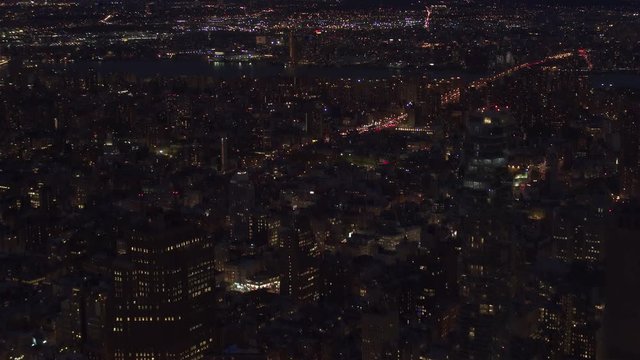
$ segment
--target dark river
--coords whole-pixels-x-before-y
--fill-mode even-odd
[[[293,68],[278,64],[263,62],[227,62],[209,63],[197,60],[113,60],[115,61],[91,62],[82,62],[66,65],[70,70],[83,71],[96,71],[100,73],[129,73],[144,77],[157,75],[168,76],[210,76],[218,78],[229,79],[245,76],[254,78],[269,77],[303,77],[337,79],[343,78],[360,79],[379,79],[397,76],[424,75],[432,79],[448,78],[454,76],[459,76],[466,80],[472,80],[482,76],[478,74],[468,73],[457,71],[448,71],[442,70],[428,71],[412,68],[397,69],[388,67],[365,65],[341,66],[324,66],[302,65]]]
[[[168,76],[207,76],[224,79],[232,79],[245,76],[252,78],[277,77],[288,77],[367,80],[388,78],[398,76],[424,76],[429,79],[438,79],[454,77],[459,77],[466,81],[472,81],[486,75],[462,71],[435,70],[410,68],[397,69],[388,67],[367,65],[339,66],[324,66],[302,65],[294,68],[267,62],[224,62],[210,63],[200,60],[193,60],[181,59],[179,60],[109,60],[100,62],[96,61],[82,61],[66,65],[44,65],[60,69],[66,69],[82,73],[91,71],[106,74],[120,73],[137,75],[141,77]],[[640,72],[613,72],[595,73],[590,76],[592,88],[623,88],[640,89]],[[0,68],[0,74],[6,71],[7,66]]]
[[[101,73],[129,73],[144,77],[149,77],[157,75],[168,76],[211,76],[216,78],[231,79],[244,76],[253,78],[272,77],[298,77],[339,79],[343,78],[368,80],[388,78],[396,76],[425,76],[430,79],[439,79],[459,76],[466,81],[472,81],[486,74],[472,73],[463,71],[429,70],[410,68],[397,69],[388,67],[365,65],[341,66],[298,66],[293,68],[278,64],[263,62],[248,63],[244,62],[233,63],[227,62],[212,63],[196,60],[116,60],[99,62],[80,62],[68,66],[71,70],[86,71],[92,70]],[[609,72],[591,74],[591,85],[596,88],[611,87],[618,87],[640,89],[640,74],[635,72]]]

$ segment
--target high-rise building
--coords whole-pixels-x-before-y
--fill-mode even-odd
[[[284,260],[281,279],[281,294],[290,296],[294,301],[303,303],[316,302],[319,298],[320,273],[319,270],[319,248],[314,237],[308,217],[298,215],[291,223],[289,227],[283,229],[281,237]]]
[[[465,166],[464,170],[463,187],[469,189],[483,192],[490,198],[495,197],[500,190],[504,188],[508,181],[505,177],[507,166],[509,139],[509,129],[512,119],[508,111],[498,108],[483,112],[470,115],[466,122],[466,138],[464,144],[464,158]]]
[[[61,304],[61,311],[56,323],[56,340],[60,345],[79,348],[80,345],[83,341],[83,314],[83,298],[82,289],[78,286],[74,286],[66,289],[66,298]]]
[[[574,264],[570,266],[549,266],[538,274],[537,296],[539,297],[537,306],[538,320],[533,337],[541,341],[544,359],[597,359],[598,345],[599,318],[602,308],[602,301],[599,294],[598,273],[589,267]]]
[[[462,241],[461,266],[459,281],[460,294],[462,302],[460,313],[460,337],[462,356],[468,359],[485,359],[490,354],[495,354],[495,358],[499,358],[502,345],[500,337],[504,330],[504,323],[506,312],[506,304],[509,298],[508,275],[508,232],[504,225],[505,221],[505,214],[487,205],[476,207],[477,213],[465,215],[463,219],[463,225],[459,232]]]
[[[229,212],[230,238],[234,244],[243,245],[250,245],[252,233],[252,211],[255,203],[254,194],[254,187],[247,172],[237,172],[232,178],[229,185]]]
[[[500,358],[504,348],[504,320],[506,313],[505,304],[508,297],[508,277],[509,235],[508,220],[509,214],[505,205],[509,200],[509,179],[507,169],[508,143],[507,134],[511,119],[508,113],[497,108],[489,111],[470,115],[466,122],[466,131],[464,144],[463,181],[459,207],[462,219],[459,234],[461,242],[461,269],[459,275],[459,286],[462,302],[460,310],[460,341],[462,358],[471,359]]]
[[[98,287],[87,289],[84,304],[84,329],[85,333],[83,345],[83,350],[91,358],[101,359],[108,358],[107,349],[105,346],[105,340],[110,332],[110,330],[107,326],[109,322],[108,318],[109,314],[107,305],[109,300],[108,288]]]
[[[254,187],[248,174],[245,170],[238,172],[231,178],[229,188],[229,209],[231,213],[240,212],[247,212],[253,209],[255,200]]]
[[[112,314],[111,353],[114,360],[143,359],[201,359],[213,341],[214,267],[213,244],[206,234],[187,222],[182,216],[171,213],[160,213],[142,219],[130,227],[126,241],[126,253],[119,256],[113,270],[114,291],[111,306]]]
[[[558,207],[554,212],[552,233],[554,246],[554,250],[558,258],[568,262],[575,261],[583,261],[595,264],[600,264],[604,251],[604,241],[605,229],[604,218],[605,206],[590,207],[575,205]]]

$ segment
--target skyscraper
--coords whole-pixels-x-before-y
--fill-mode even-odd
[[[308,217],[297,215],[290,223],[289,227],[283,229],[283,233],[281,237],[284,260],[284,268],[282,269],[281,294],[290,296],[294,301],[302,303],[308,303],[317,301],[319,297],[319,248],[315,240]]]
[[[462,300],[460,319],[460,339],[462,356],[467,359],[499,358],[503,347],[500,333],[504,331],[505,304],[508,297],[507,277],[508,263],[508,213],[504,205],[508,203],[509,193],[507,166],[507,131],[510,120],[508,114],[499,109],[471,115],[467,120],[464,145],[463,178],[463,190],[459,199],[462,222],[459,233],[462,241],[462,266],[459,283]]]
[[[252,219],[252,211],[254,207],[254,188],[247,172],[242,171],[234,174],[230,181],[229,188],[229,213],[230,237],[233,243],[242,246],[247,244],[251,237]]]
[[[212,328],[214,297],[214,268],[213,245],[204,232],[189,224],[180,215],[169,213],[159,213],[148,216],[133,224],[127,232],[126,253],[118,257],[113,272],[114,294],[111,306],[112,314],[111,353],[114,360],[143,359],[201,359],[213,340]]]
[[[483,193],[489,198],[495,197],[499,191],[504,188],[507,162],[507,153],[509,138],[508,130],[512,120],[508,112],[499,108],[470,115],[466,122],[464,149],[464,170],[463,187]]]

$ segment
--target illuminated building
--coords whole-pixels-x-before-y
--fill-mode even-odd
[[[84,318],[85,340],[83,346],[85,353],[89,354],[89,358],[95,357],[99,359],[108,358],[107,349],[105,346],[105,339],[107,339],[111,329],[108,328],[109,322],[108,302],[110,294],[106,288],[93,288],[86,291],[84,306]]]
[[[50,187],[40,182],[36,186],[29,188],[28,195],[30,204],[32,208],[37,209],[41,209],[47,211],[51,211],[55,204],[56,200],[51,191]]]
[[[256,246],[251,246],[252,242],[252,212],[254,205],[254,188],[247,172],[237,172],[232,178],[229,185],[229,209],[230,231],[230,237],[233,243],[242,246],[247,245],[252,248]]]
[[[464,149],[465,163],[463,186],[468,189],[484,192],[489,197],[494,197],[500,188],[503,188],[505,184],[503,176],[506,170],[507,163],[509,134],[508,130],[512,120],[508,112],[497,107],[496,109],[470,115],[466,122],[466,136]]]
[[[283,257],[285,257],[282,271],[281,282],[281,294],[290,296],[295,302],[308,303],[317,301],[319,297],[319,287],[320,283],[319,274],[319,248],[312,231],[310,225],[308,218],[301,216],[296,216],[296,219],[292,221],[291,227],[283,229],[281,236]]]
[[[462,255],[462,269],[459,282],[460,292],[463,302],[460,311],[460,332],[463,357],[471,359],[484,358],[489,354],[501,355],[499,350],[502,345],[498,336],[502,328],[506,309],[504,305],[508,297],[506,264],[498,256],[506,247],[506,235],[501,228],[499,220],[491,220],[491,216],[498,216],[497,212],[490,214],[485,212],[483,217],[478,216],[464,218],[465,225],[460,233],[463,240]]]
[[[63,345],[77,347],[83,342],[83,318],[84,314],[83,303],[83,297],[82,290],[78,287],[72,287],[67,289],[66,300],[61,303],[61,312],[56,325],[56,341]]]
[[[569,271],[551,271],[547,274],[540,274],[538,285],[538,294],[543,299],[538,309],[538,322],[534,336],[543,342],[545,357],[551,359],[580,359],[595,360],[598,353],[598,340],[597,336],[600,325],[598,319],[602,306],[601,300],[596,289],[595,274],[587,270],[576,268]]]
[[[231,291],[235,291],[243,293],[255,291],[260,290],[265,290],[271,293],[279,293],[280,289],[280,281],[279,276],[261,276],[263,277],[258,276],[256,277],[247,279],[243,281],[239,281],[231,284],[229,288]]]
[[[61,304],[61,310],[55,321],[55,331],[56,343],[63,347],[79,349],[89,358],[103,359],[107,356],[104,340],[108,333],[107,328],[107,301],[108,297],[106,288],[95,288],[84,285],[71,286],[63,285],[62,289],[65,299]]]
[[[556,255],[559,258],[567,262],[576,261],[583,261],[596,264],[601,262],[604,251],[604,244],[605,228],[603,220],[605,210],[605,206],[597,207],[593,209],[582,206],[574,205],[559,208],[554,212],[552,233]]]
[[[505,111],[498,108],[480,113],[470,115],[466,123],[466,137],[464,143],[463,186],[460,199],[461,225],[460,230],[462,266],[459,281],[460,294],[462,298],[459,321],[460,331],[461,355],[468,359],[486,359],[490,354],[495,358],[500,358],[503,354],[504,339],[500,336],[503,327],[509,288],[507,282],[509,271],[508,257],[510,247],[508,223],[509,215],[505,203],[509,201],[510,183],[507,172],[508,128],[512,117]]]
[[[129,230],[126,245],[126,254],[119,256],[113,269],[114,291],[111,307],[112,311],[111,355],[113,360],[186,359],[201,359],[213,340],[212,328],[214,297],[214,271],[213,244],[205,234],[176,214],[158,214],[138,222]]]
[[[250,243],[254,245],[251,247],[259,247],[268,245],[274,248],[280,247],[279,233],[280,219],[273,214],[258,211],[253,214],[251,218]]]

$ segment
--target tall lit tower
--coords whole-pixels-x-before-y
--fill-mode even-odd
[[[469,359],[499,358],[504,344],[501,335],[507,312],[508,290],[507,278],[508,262],[503,255],[508,251],[508,214],[506,203],[510,198],[507,167],[508,131],[511,119],[508,113],[501,108],[470,115],[466,122],[462,184],[463,188],[459,200],[459,208],[462,218],[459,234],[461,241],[461,266],[459,285],[462,302],[460,313],[461,357]]]
[[[508,183],[507,172],[507,152],[509,144],[509,129],[512,123],[510,114],[506,111],[498,108],[480,113],[470,115],[466,122],[466,139],[464,143],[464,162],[463,187],[489,199],[497,197]]]

